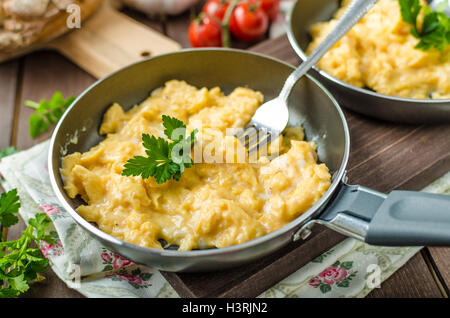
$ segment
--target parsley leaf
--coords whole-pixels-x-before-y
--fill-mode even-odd
[[[442,8],[437,11],[433,11],[428,7],[422,7],[419,0],[399,0],[401,14],[403,21],[411,25],[411,34],[419,40],[418,44],[414,47],[423,50],[428,50],[434,47],[435,48],[442,51],[450,42],[450,20],[442,10]],[[417,23],[418,16],[422,9],[424,10],[424,17],[421,29],[419,30]]]
[[[403,21],[407,23],[412,25],[415,29],[415,31],[417,31],[416,26],[418,14],[420,13],[422,7],[419,0],[399,0],[400,5],[400,9]]]
[[[29,289],[30,282],[36,279],[40,273],[45,271],[49,263],[48,259],[44,258],[39,248],[42,241],[45,241],[50,244],[54,244],[55,242],[52,236],[46,234],[46,228],[51,222],[48,218],[45,213],[37,213],[35,217],[30,219],[27,228],[22,232],[22,236],[19,239],[11,241],[0,241],[0,298],[7,298],[16,297]],[[15,189],[1,195],[0,200],[0,220],[3,226],[10,226],[17,223],[18,219],[16,215],[20,206],[19,198]],[[14,217],[16,222],[9,221]]]
[[[164,130],[164,134],[171,140],[175,142],[177,142],[185,138],[186,129],[186,125],[181,121],[176,118],[170,117],[171,116],[162,115],[163,125],[166,129]],[[177,136],[179,138],[174,138]]]
[[[43,98],[39,103],[29,100],[25,100],[25,106],[35,109],[35,113],[32,114],[29,119],[29,133],[32,138],[34,138],[49,130],[50,126],[58,121],[61,117],[65,111],[72,103],[76,98],[72,96],[64,99],[62,94],[63,93],[56,91],[48,102]]]
[[[20,275],[13,277],[12,276],[9,280],[9,284],[11,288],[12,289],[22,293],[28,290],[29,288],[29,286],[27,282],[24,277],[24,274],[20,274]]]
[[[161,137],[150,136],[149,134],[143,134],[142,139],[147,157],[140,156],[136,156],[128,160],[121,175],[128,176],[140,176],[145,179],[151,176],[155,178],[156,182],[160,184],[164,183],[172,178],[177,181],[180,179],[184,169],[192,166],[193,162],[190,156],[190,151],[185,151],[191,149],[195,140],[196,128],[186,139],[186,125],[181,121],[173,117],[163,115],[162,118],[164,129],[164,134],[167,136],[168,140]]]
[[[15,214],[19,211],[20,205],[19,198],[17,194],[17,189],[14,189],[6,193],[2,193],[0,196],[0,224],[5,227],[9,227],[15,224],[19,221],[18,217]]]
[[[10,146],[11,147],[6,147],[0,150],[0,159],[4,158],[5,157],[9,156],[16,153],[20,151],[14,147]]]

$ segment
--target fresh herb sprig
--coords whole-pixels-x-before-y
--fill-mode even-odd
[[[168,140],[161,137],[150,136],[149,134],[142,134],[143,145],[146,150],[147,157],[140,156],[136,156],[128,160],[121,175],[128,176],[141,176],[145,179],[151,176],[155,178],[157,183],[161,184],[173,178],[178,181],[185,169],[192,166],[193,162],[190,156],[190,152],[195,140],[195,136],[198,131],[194,129],[189,136],[186,136],[186,125],[181,121],[173,117],[163,115],[162,120],[164,128],[164,134],[167,136]]]
[[[0,159],[4,158],[5,157],[9,156],[16,153],[20,151],[16,148],[11,146],[3,148],[0,151]]]
[[[419,40],[418,44],[414,47],[423,50],[428,50],[431,48],[436,48],[442,51],[450,42],[450,18],[447,17],[445,13],[439,10],[434,12],[429,6],[422,7],[419,0],[399,0],[401,14],[403,21],[411,25],[411,34]],[[419,15],[422,10],[424,10],[424,16],[422,26],[419,30],[417,21]]]
[[[17,194],[17,189],[14,189],[6,193],[2,193],[0,196],[0,224],[5,227],[9,227],[17,223],[19,219],[16,215],[20,207],[19,198]]]
[[[32,114],[29,119],[29,133],[32,138],[34,138],[49,130],[50,126],[58,121],[61,117],[65,111],[72,103],[76,98],[72,96],[64,100],[62,93],[58,91],[53,94],[53,95],[49,101],[42,99],[39,103],[29,100],[25,100],[25,106],[35,109],[35,113]]]
[[[19,239],[11,241],[5,241],[1,237],[0,244],[0,298],[5,298],[16,297],[25,292],[29,289],[29,283],[37,279],[39,274],[45,271],[49,263],[43,256],[39,248],[41,241],[45,241],[51,244],[55,243],[52,237],[46,234],[46,227],[51,222],[48,218],[45,213],[38,213],[35,217],[29,220],[29,224]],[[3,193],[0,197],[0,222],[2,226],[7,227],[14,225],[19,221],[17,214],[20,207],[20,200],[16,188],[6,193]]]

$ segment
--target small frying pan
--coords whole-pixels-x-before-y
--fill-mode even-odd
[[[416,99],[391,96],[375,92],[366,88],[361,88],[348,84],[324,71],[315,67],[309,71],[310,75],[317,79],[328,89],[333,92],[338,101],[345,107],[359,113],[369,116],[393,122],[416,124],[425,124],[450,123],[450,99]],[[323,21],[328,21],[339,8],[340,0],[297,0],[294,5],[289,17],[287,27],[287,34],[292,47],[303,62],[307,56],[305,52],[311,38],[310,33],[311,26],[316,23]]]
[[[450,245],[450,196],[436,195],[418,192],[394,191],[387,195],[359,186],[345,184],[345,171],[349,154],[350,139],[346,120],[336,100],[320,83],[310,77],[304,77],[295,85],[289,100],[290,126],[304,126],[307,140],[316,142],[318,146],[318,158],[328,166],[332,175],[332,185],[319,201],[305,213],[280,229],[269,234],[242,244],[218,249],[197,250],[182,252],[175,250],[162,250],[137,246],[120,240],[99,230],[95,225],[86,221],[76,212],[76,208],[84,202],[80,199],[70,199],[64,190],[60,173],[61,159],[64,155],[75,152],[85,152],[105,138],[97,133],[105,111],[114,101],[128,108],[144,100],[152,90],[161,86],[169,79],[180,79],[199,87],[210,87],[218,86],[228,93],[238,86],[246,86],[262,92],[268,101],[277,96],[285,80],[294,68],[284,62],[258,54],[243,51],[226,49],[190,49],[158,56],[129,66],[99,81],[86,90],[71,106],[60,121],[52,136],[49,155],[49,169],[52,186],[61,203],[79,225],[88,231],[91,235],[116,252],[137,262],[168,271],[210,271],[219,270],[249,262],[268,254],[294,240],[305,238],[315,223],[321,223],[337,231],[372,244],[391,245]]]

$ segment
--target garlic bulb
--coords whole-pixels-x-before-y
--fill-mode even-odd
[[[50,1],[48,0],[6,0],[4,3],[4,9],[7,13],[16,15],[24,17],[33,18],[42,16],[46,11]]]
[[[180,13],[191,7],[196,4],[199,0],[122,0],[124,4],[141,11],[149,15],[158,14],[164,14],[175,15]]]

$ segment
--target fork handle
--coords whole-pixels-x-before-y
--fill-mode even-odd
[[[331,47],[355,25],[372,7],[378,0],[354,0],[350,5],[335,27],[313,52],[308,57],[296,70],[289,75],[279,95],[286,103],[293,87],[301,77],[307,73],[320,59]]]

